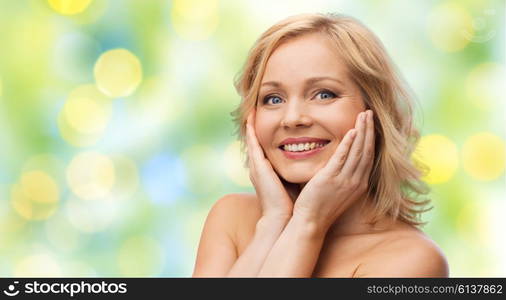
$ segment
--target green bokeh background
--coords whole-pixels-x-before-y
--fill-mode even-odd
[[[442,169],[450,176],[440,182],[431,184],[434,209],[423,216],[428,223],[423,229],[444,251],[449,261],[451,276],[506,276],[506,241],[504,237],[506,206],[506,183],[504,168],[505,114],[505,1],[405,1],[397,0],[375,1],[267,1],[197,0],[183,1],[93,0],[84,11],[73,15],[61,15],[44,0],[0,0],[0,276],[191,276],[202,226],[209,209],[218,198],[229,193],[254,191],[242,166],[230,113],[240,101],[233,87],[233,77],[240,69],[250,48],[259,35],[274,23],[290,15],[306,12],[340,12],[358,18],[378,35],[418,97],[417,123],[423,136],[436,135],[445,137],[455,161],[455,169]],[[108,50],[125,48],[138,58],[142,67],[142,81],[129,96],[110,99],[111,113],[96,143],[77,147],[62,135],[58,119],[71,91],[80,86],[95,83],[93,70],[98,58]],[[98,153],[112,162],[115,182],[109,194],[99,199],[82,199],[69,182],[68,173],[72,160],[81,153]],[[13,204],[16,191],[29,171],[43,171],[57,187],[58,196],[52,210],[40,218],[29,217]],[[464,166],[471,161],[487,165],[487,158],[498,162],[500,172],[488,179],[479,178]],[[470,142],[470,138],[481,133],[492,135],[499,142],[489,147]],[[466,156],[464,150],[469,143],[479,149]],[[481,146],[489,151],[483,158]],[[46,210],[33,204],[32,210]],[[433,155],[439,156],[436,146]]]

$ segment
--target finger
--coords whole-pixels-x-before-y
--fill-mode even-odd
[[[342,168],[341,173],[346,176],[351,176],[356,168],[360,159],[363,149],[364,145],[365,133],[365,112],[361,112],[357,118],[356,127],[357,131],[357,135],[353,142],[350,152]]]
[[[341,170],[345,162],[350,149],[354,139],[356,135],[356,129],[349,130],[341,141],[336,150],[327,163],[324,168],[332,175],[337,175]]]
[[[251,125],[252,113],[250,113],[247,118],[246,127],[246,140],[247,148],[248,162],[248,166],[250,170],[253,170],[254,166],[254,149],[252,140],[251,135],[251,130],[252,132]]]
[[[372,116],[373,115],[372,111],[368,111],[366,121],[367,122],[366,127],[366,132],[363,152],[358,165],[355,171],[354,175],[359,177],[368,179],[368,177],[372,167],[372,163],[374,159],[374,148],[375,144],[374,129],[374,124]]]
[[[248,117],[246,127],[246,132],[248,149],[249,157],[253,160],[252,163],[256,165],[257,163],[263,161],[264,157],[263,151],[259,144],[258,140],[257,140],[254,128],[254,112],[251,112]]]

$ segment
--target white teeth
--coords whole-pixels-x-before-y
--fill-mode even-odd
[[[284,152],[285,151],[294,152],[298,152],[311,150],[317,148],[322,147],[327,143],[322,143],[310,142],[312,143],[307,142],[309,143],[291,144],[287,144],[283,145]]]

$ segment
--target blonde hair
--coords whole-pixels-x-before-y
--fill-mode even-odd
[[[374,112],[374,117],[376,141],[373,168],[369,179],[367,195],[372,197],[374,210],[370,221],[374,223],[384,216],[389,216],[393,220],[400,220],[412,225],[420,225],[419,215],[428,210],[423,208],[430,200],[417,201],[418,195],[429,194],[429,188],[420,178],[426,167],[420,162],[414,160],[411,155],[420,136],[413,124],[412,96],[406,84],[402,81],[381,42],[372,32],[354,18],[337,14],[302,14],[289,17],[277,23],[264,32],[254,44],[242,69],[234,79],[235,88],[242,99],[239,105],[232,113],[243,153],[246,149],[245,134],[246,119],[250,111],[255,108],[261,82],[269,57],[280,44],[290,39],[309,33],[324,33],[335,46],[339,56],[345,62],[352,80],[360,87],[366,107]],[[248,165],[248,158],[246,153],[245,167]]]

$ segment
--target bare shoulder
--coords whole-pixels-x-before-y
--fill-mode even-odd
[[[234,229],[234,235],[239,228],[243,226],[244,223],[255,222],[261,213],[261,209],[256,194],[248,193],[231,193],[223,196],[217,200],[212,209],[212,210],[216,210],[224,222],[232,222]]]
[[[436,243],[420,230],[412,226],[404,224],[404,225],[385,234],[384,239],[373,249],[358,270],[357,275],[361,277],[448,277],[449,273],[448,263],[443,253]]]
[[[259,205],[258,200],[255,194],[249,193],[230,193],[232,194],[227,194],[218,199],[214,206],[224,211],[236,213],[257,211],[260,209]]]
[[[252,222],[256,223],[261,214],[261,206],[257,196],[255,193],[234,193],[224,196],[229,200],[226,200],[231,208],[235,212],[236,216],[240,219],[240,223],[248,222]]]
[[[239,249],[237,239],[239,229],[250,211],[255,207],[254,202],[256,198],[245,194],[228,194],[218,199],[211,208],[206,219],[200,240],[193,277],[222,277],[226,276],[239,255]]]
[[[219,199],[220,204],[216,204],[224,207],[223,209],[229,217],[227,218],[233,221],[233,225],[227,226],[231,229],[230,234],[236,247],[238,254],[242,253],[250,241],[254,234],[257,222],[260,217],[262,212],[260,203],[255,193],[234,193],[232,194],[228,194]]]

